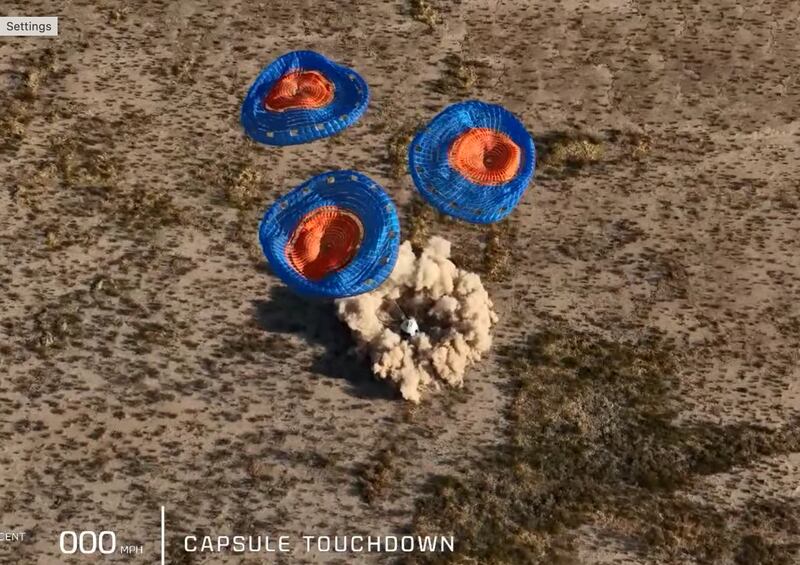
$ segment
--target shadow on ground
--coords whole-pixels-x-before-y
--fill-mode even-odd
[[[301,297],[283,286],[278,286],[271,289],[269,298],[265,300],[254,300],[255,316],[258,325],[267,332],[281,334],[293,334],[301,337],[311,345],[318,345],[324,347],[324,352],[314,360],[309,370],[325,377],[345,380],[348,384],[347,391],[359,399],[396,399],[398,394],[388,384],[376,380],[369,369],[368,360],[361,359],[352,350],[354,345],[348,329],[336,318],[335,307],[332,301]]]

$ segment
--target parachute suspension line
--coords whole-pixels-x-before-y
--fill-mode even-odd
[[[403,320],[409,319],[405,312],[395,300],[391,299],[390,302],[394,307],[400,314]]]

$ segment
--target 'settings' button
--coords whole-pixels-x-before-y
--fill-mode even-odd
[[[0,36],[58,36],[58,17],[0,17]]]

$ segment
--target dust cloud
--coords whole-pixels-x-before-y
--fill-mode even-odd
[[[462,386],[467,368],[479,360],[490,348],[492,343],[491,328],[498,321],[492,302],[478,275],[458,268],[450,259],[451,243],[444,239],[433,236],[418,258],[407,240],[401,245],[397,262],[392,273],[385,283],[370,293],[336,301],[338,317],[352,330],[359,351],[370,358],[375,376],[395,382],[405,399],[418,403],[424,390],[437,389],[443,384],[455,387]],[[410,338],[399,330],[405,316],[414,317],[419,323],[419,332]]]

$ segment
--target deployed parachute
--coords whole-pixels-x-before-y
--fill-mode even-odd
[[[366,109],[369,97],[368,87],[362,77],[353,70],[333,62],[318,53],[310,51],[297,51],[285,54],[263,69],[250,88],[241,108],[241,122],[247,134],[260,143],[271,145],[294,145],[333,135],[356,122]]]
[[[305,182],[280,199],[266,212],[260,225],[259,238],[264,253],[276,275],[297,292],[312,296],[332,298],[348,297],[371,291],[381,284],[391,273],[398,256],[400,228],[396,209],[390,198],[380,186],[363,174],[348,170],[323,173]]]
[[[412,141],[409,147],[409,168],[416,187],[428,202],[443,213],[474,223],[491,223],[506,217],[517,204],[533,176],[536,158],[534,142],[522,123],[511,112],[500,106],[477,101],[469,101],[451,105],[438,114]]]

